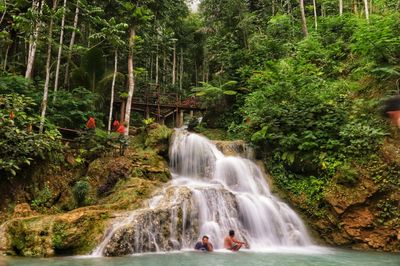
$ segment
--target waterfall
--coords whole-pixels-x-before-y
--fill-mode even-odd
[[[235,230],[237,239],[242,239],[249,243],[251,249],[257,250],[280,247],[296,247],[312,245],[311,240],[301,219],[289,206],[270,193],[269,187],[261,170],[255,163],[248,159],[237,156],[225,156],[208,138],[181,130],[177,130],[173,138],[170,149],[170,166],[173,178],[171,182],[148,202],[148,207],[134,211],[124,220],[116,222],[108,231],[103,241],[93,254],[111,256],[145,252],[175,250],[185,248],[192,248],[202,235],[207,235],[217,250],[223,248],[223,240],[231,228]]]

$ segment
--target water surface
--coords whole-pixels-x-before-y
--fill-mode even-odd
[[[259,252],[261,253],[249,252],[241,252],[235,253],[219,252],[207,253],[187,251],[172,253],[164,253],[137,255],[125,257],[112,258],[100,257],[69,257],[40,259],[18,258],[5,258],[2,265],[2,260],[0,257],[0,265],[15,266],[29,265],[32,266],[44,266],[48,265],[61,266],[103,266],[107,265],[124,266],[200,266],[208,265],[213,266],[243,265],[244,266],[264,266],[273,265],[286,266],[293,265],[300,266],[313,265],[324,266],[333,265],[360,266],[400,266],[400,255],[377,252],[362,252],[337,249],[321,250],[316,249],[310,250],[298,250],[289,250],[285,252],[279,251]]]

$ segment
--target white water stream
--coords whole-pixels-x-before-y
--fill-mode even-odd
[[[259,167],[249,159],[240,157],[226,156],[207,138],[181,130],[176,130],[170,149],[171,171],[173,175],[173,179],[163,191],[153,197],[146,208],[132,212],[130,216],[113,224],[107,233],[103,241],[95,250],[94,255],[103,255],[113,237],[119,243],[125,234],[122,228],[132,227],[136,231],[128,244],[132,253],[143,252],[148,250],[161,251],[166,250],[163,246],[163,233],[157,231],[162,223],[168,223],[168,241],[172,249],[193,248],[194,243],[200,239],[202,235],[208,235],[211,241],[216,249],[223,248],[223,240],[230,229],[235,230],[237,238],[245,240],[249,243],[252,250],[259,250],[284,247],[289,248],[313,245],[301,219],[289,206],[271,194],[267,183]],[[167,211],[169,217],[167,222],[158,217],[157,212]],[[142,246],[153,246],[147,250]],[[146,241],[150,243],[140,243]]]

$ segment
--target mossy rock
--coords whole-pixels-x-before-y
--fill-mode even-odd
[[[54,220],[53,229],[51,237],[55,255],[67,255],[86,254],[93,250],[99,241],[103,233],[105,222],[109,215],[107,211],[81,211],[77,212],[73,212],[59,217]]]
[[[51,219],[45,218],[30,218],[28,219],[17,219],[9,223],[7,232],[9,236],[10,242],[10,252],[16,255],[31,257],[37,257],[50,256],[54,255],[51,241],[49,237],[51,225]]]
[[[170,139],[173,133],[173,130],[163,125],[157,124],[152,124],[146,129],[147,133],[146,139],[144,144],[145,148],[149,148],[154,150],[159,154],[166,158],[168,156],[169,144]]]
[[[107,211],[85,210],[85,209],[55,216],[40,216],[32,218],[20,219],[11,220],[7,226],[7,232],[10,243],[8,254],[30,257],[45,257],[57,255],[70,255],[87,254],[96,246],[103,234],[105,223],[109,216]]]
[[[109,208],[115,210],[131,210],[136,209],[142,206],[144,200],[150,198],[154,191],[160,187],[162,183],[156,180],[148,180],[140,178],[131,177],[125,180],[119,181],[115,187],[110,195],[100,200],[98,204],[103,204],[104,208]]]

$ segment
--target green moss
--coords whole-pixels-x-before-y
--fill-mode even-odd
[[[104,229],[105,221],[109,216],[107,212],[103,212],[93,211],[95,212],[84,213],[73,219],[66,219],[60,218],[54,222],[52,236],[52,244],[56,254],[86,254],[92,250],[97,245],[97,241],[100,235],[101,236]]]
[[[197,126],[194,130],[195,132],[203,135],[212,140],[232,140],[232,139],[229,135],[226,129],[218,128],[206,128],[199,126]]]
[[[48,255],[48,242],[47,244],[49,226],[46,221],[42,221],[42,228],[37,228],[36,223],[37,219],[29,219],[27,220],[16,220],[11,223],[8,227],[8,233],[10,237],[11,245],[12,250],[18,255],[32,257],[40,257]]]
[[[166,147],[164,146],[169,144],[169,140],[173,132],[173,130],[165,126],[157,124],[154,124],[148,127],[150,128],[148,131],[147,137],[145,141],[145,147],[149,147],[155,149],[165,148]]]
[[[65,224],[61,223],[55,223],[53,227],[53,234],[52,239],[53,247],[56,249],[62,249],[64,248],[64,244],[67,237],[66,228]]]

